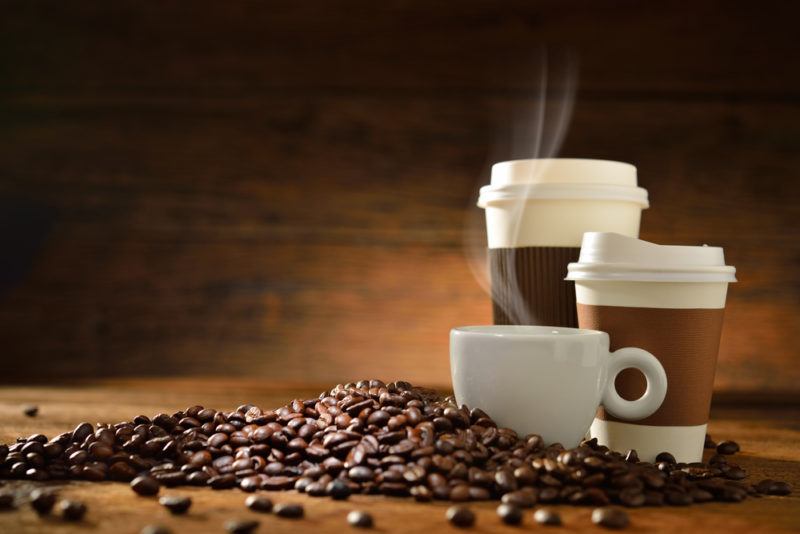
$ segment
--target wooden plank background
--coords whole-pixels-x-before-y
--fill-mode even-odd
[[[226,374],[275,381],[327,383],[371,376],[441,385],[449,382],[447,345],[450,326],[490,322],[490,303],[468,266],[464,232],[483,216],[473,203],[492,161],[528,155],[528,146],[508,140],[537,102],[544,45],[552,73],[572,57],[579,61],[579,82],[572,120],[560,155],[617,159],[635,163],[653,204],[643,218],[642,237],[665,243],[722,245],[741,281],[731,289],[717,377],[719,391],[800,391],[796,332],[800,331],[800,180],[800,53],[795,26],[800,10],[785,2],[482,1],[154,2],[64,2],[4,1],[0,35],[0,382],[81,377]]]

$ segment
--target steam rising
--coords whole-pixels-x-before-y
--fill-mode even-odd
[[[490,280],[484,210],[477,208],[475,204],[481,186],[489,182],[491,164],[501,161],[519,159],[556,157],[566,135],[571,118],[578,75],[578,59],[570,52],[553,53],[543,48],[535,59],[532,71],[535,77],[535,91],[530,101],[512,105],[509,120],[501,122],[489,163],[475,188],[467,214],[464,235],[465,252],[470,268],[479,284],[487,294],[492,295]],[[520,293],[512,261],[505,264],[512,267],[498,274],[504,281],[503,285],[516,297],[509,300],[511,309],[504,310],[514,324],[538,324],[537,318],[532,315]],[[526,202],[520,199],[513,207],[514,219],[518,223]],[[536,166],[534,173],[540,172],[545,166]],[[519,229],[513,228],[514,235],[518,235]]]

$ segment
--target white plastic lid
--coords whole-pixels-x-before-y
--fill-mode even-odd
[[[506,161],[493,165],[490,185],[481,188],[478,204],[481,208],[496,202],[524,199],[572,199],[629,201],[639,204],[644,208],[649,207],[647,191],[637,185],[636,167],[627,163],[612,161],[589,159],[570,159],[549,158]]]
[[[660,245],[615,233],[605,232],[586,232],[583,237],[579,261],[569,264],[567,280],[637,281],[660,282],[736,282],[734,266],[726,266],[722,247],[696,246],[676,246]]]

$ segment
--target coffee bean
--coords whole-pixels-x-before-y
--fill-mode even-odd
[[[556,512],[550,509],[542,508],[535,511],[533,517],[535,522],[542,525],[551,526],[560,526],[562,522],[560,515]]]
[[[773,479],[765,479],[756,484],[755,488],[759,493],[767,495],[776,495],[783,496],[791,494],[791,488],[789,484],[785,482],[772,480]]]
[[[364,466],[356,466],[349,469],[348,473],[348,477],[352,480],[359,482],[364,482],[373,480],[374,476],[374,472],[371,468]]]
[[[706,433],[704,443],[704,449],[715,449],[717,446],[717,444],[708,433]]]
[[[296,519],[304,517],[304,509],[302,505],[293,503],[279,503],[274,506],[273,509],[274,514],[280,517]]]
[[[184,496],[165,495],[159,499],[159,503],[170,511],[172,514],[176,515],[185,514],[191,506],[192,502],[191,498]]]
[[[56,501],[56,495],[51,491],[41,488],[36,488],[30,493],[31,505],[36,512],[40,515],[45,515],[50,513]]]
[[[646,500],[644,493],[639,488],[629,488],[621,491],[618,497],[620,503],[628,507],[638,507],[645,504]]]
[[[171,414],[140,415],[127,422],[93,425],[87,421],[49,441],[42,433],[20,438],[9,446],[0,444],[0,478],[107,480],[131,481],[135,491],[145,476],[144,494],[157,494],[158,486],[207,485],[217,489],[240,487],[243,491],[296,489],[311,496],[379,493],[396,496],[412,495],[417,500],[473,501],[501,498],[503,503],[521,508],[540,502],[603,506],[611,502],[632,506],[743,500],[758,490],[734,483],[747,474],[718,452],[706,463],[676,463],[674,456],[663,452],[654,464],[639,461],[634,450],[621,454],[598,444],[596,439],[586,440],[572,450],[555,443],[547,446],[539,435],[517,436],[513,431],[500,427],[481,410],[457,406],[452,397],[441,397],[403,382],[360,381],[335,387],[314,399],[296,399],[272,411],[246,404],[229,413],[195,405]],[[761,486],[761,491],[788,492],[788,486]]]
[[[496,513],[504,523],[511,525],[517,525],[521,523],[523,514],[522,513],[522,509],[514,505],[503,503],[497,507]]]
[[[734,441],[726,440],[719,443],[716,448],[717,453],[724,455],[732,455],[740,451],[739,445]]]
[[[372,517],[369,513],[362,511],[355,510],[348,513],[347,521],[350,525],[357,528],[372,528],[374,523]]]
[[[460,528],[468,528],[473,526],[475,522],[475,514],[468,508],[464,506],[451,506],[446,512],[446,519],[453,525]]]
[[[272,501],[268,498],[263,496],[257,495],[250,495],[245,501],[245,505],[251,510],[258,512],[264,513],[268,513],[272,511],[273,507]]]
[[[87,422],[83,422],[73,429],[71,436],[73,442],[79,444],[83,443],[86,438],[94,433],[94,428],[92,424]]]
[[[532,508],[536,503],[536,495],[531,491],[520,490],[504,494],[501,499],[503,503],[509,504],[521,508]]]
[[[661,452],[656,456],[655,461],[658,462],[663,462],[667,464],[675,464],[676,460],[672,454],[668,452]]]
[[[689,494],[678,491],[667,491],[664,495],[667,503],[674,506],[686,506],[692,504],[693,500]]]
[[[236,486],[236,476],[232,474],[226,474],[222,475],[213,476],[207,481],[207,485],[210,486],[214,489],[227,489]]]
[[[140,530],[140,534],[172,534],[172,531],[168,528],[164,526],[160,525],[146,525]]]
[[[433,499],[433,495],[431,491],[428,487],[419,485],[421,486],[415,486],[410,489],[410,493],[414,498],[418,502],[428,502]]]
[[[326,492],[329,496],[335,500],[345,500],[351,495],[351,489],[343,480],[337,479],[329,483],[326,488]]]
[[[591,516],[592,522],[600,526],[611,529],[622,529],[627,527],[630,521],[628,515],[622,509],[611,507],[595,508]]]
[[[241,519],[239,520],[228,520],[225,524],[225,529],[232,534],[249,534],[255,531],[258,527],[260,523],[256,520],[245,520]]]
[[[23,414],[29,417],[35,417],[37,416],[39,411],[39,407],[35,405],[27,405],[23,407]]]
[[[134,492],[143,496],[150,496],[155,495],[159,492],[160,486],[159,482],[151,476],[143,475],[135,478],[131,481],[130,485]]]
[[[86,514],[87,508],[83,502],[72,500],[63,500],[59,502],[59,509],[63,518],[69,521],[81,521]]]

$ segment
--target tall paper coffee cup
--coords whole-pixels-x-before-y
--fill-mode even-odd
[[[494,324],[534,324],[571,327],[577,326],[573,283],[563,280],[567,265],[577,260],[583,233],[590,231],[609,231],[638,238],[641,211],[649,206],[647,191],[637,186],[636,167],[627,163],[586,159],[530,159],[496,163],[492,169],[491,184],[481,188],[478,205],[485,209],[487,227],[494,320]]]
[[[663,246],[612,233],[588,233],[584,236],[579,261],[569,265],[568,279],[575,281],[579,327],[605,331],[610,335],[613,349],[626,346],[638,346],[654,354],[666,370],[668,382],[667,395],[660,409],[648,418],[634,422],[621,422],[600,409],[589,432],[602,444],[616,450],[635,449],[642,460],[651,461],[662,451],[671,452],[679,462],[701,461],[709,412],[728,284],[736,281],[734,267],[725,265],[723,250],[717,247]],[[617,377],[617,385],[621,395],[629,400],[639,397],[645,390],[646,384],[640,374],[626,370]]]

